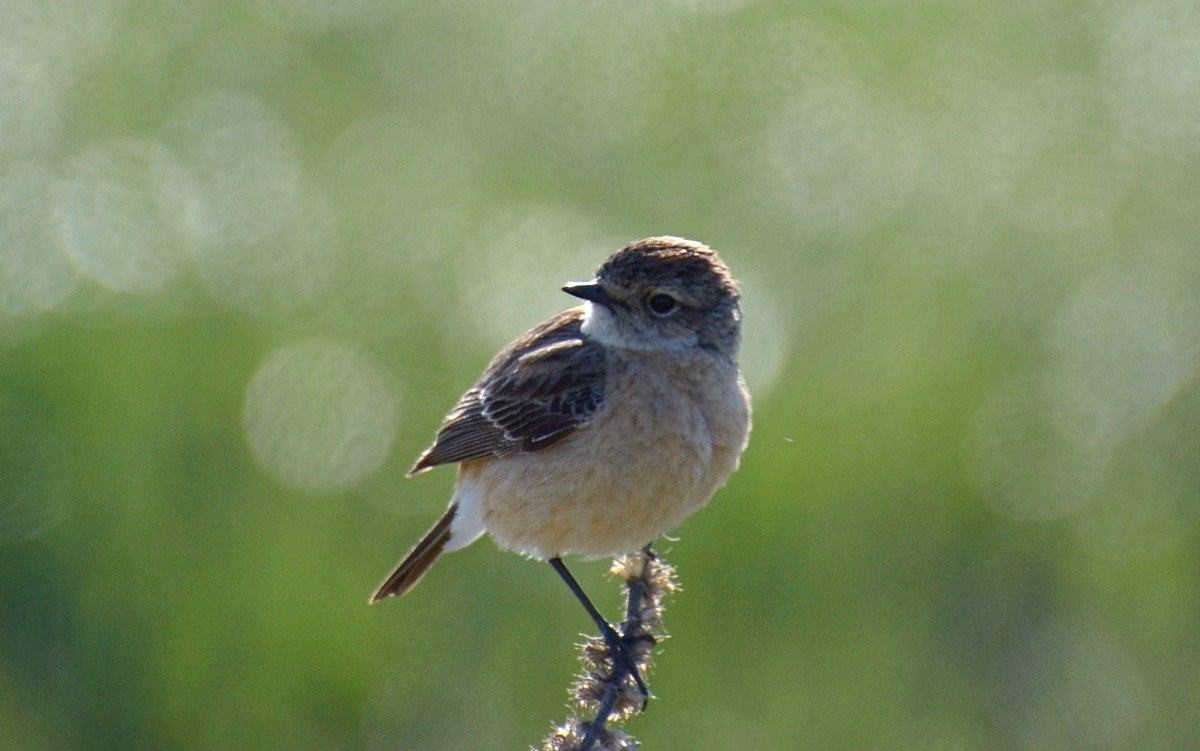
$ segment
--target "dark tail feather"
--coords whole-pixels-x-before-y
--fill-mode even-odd
[[[409,552],[393,571],[378,588],[369,601],[373,604],[389,597],[403,595],[415,586],[427,570],[443,551],[451,535],[451,523],[457,511],[457,504],[451,504],[446,513]]]

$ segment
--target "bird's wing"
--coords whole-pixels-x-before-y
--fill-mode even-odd
[[[605,351],[581,333],[582,309],[576,308],[561,312],[518,339],[494,359],[478,382],[466,392],[445,419],[433,443],[416,461],[410,475],[437,465],[512,453],[534,451],[550,446],[586,424],[600,411],[604,402],[606,363]]]

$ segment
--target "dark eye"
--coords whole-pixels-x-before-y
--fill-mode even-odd
[[[669,314],[675,310],[678,305],[677,300],[669,294],[663,293],[655,293],[649,297],[647,304],[651,311],[657,315],[664,316]]]

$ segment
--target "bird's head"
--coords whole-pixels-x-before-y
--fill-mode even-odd
[[[562,291],[588,301],[583,332],[610,346],[647,350],[685,350],[700,346],[734,359],[739,344],[741,315],[738,288],[727,267],[715,251],[698,242],[668,236],[643,239],[626,245],[611,256],[599,267],[592,281],[566,284]]]

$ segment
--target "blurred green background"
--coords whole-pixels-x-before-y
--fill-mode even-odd
[[[741,470],[710,506],[659,547],[682,575],[652,686],[660,698],[628,727],[650,749],[1173,749],[1200,745],[1200,9],[1191,0],[996,2],[674,0],[670,2],[387,2],[383,0],[0,0],[0,747],[17,748],[519,749],[536,743],[561,717],[585,616],[549,569],[481,543],[443,560],[408,598],[368,608],[371,588],[444,508],[453,472],[402,479],[442,416],[500,345],[570,300],[557,291],[628,239],[671,232],[717,247],[745,285],[744,365],[755,396],[755,431]],[[615,616],[620,588],[598,562],[575,564],[584,585]]]

